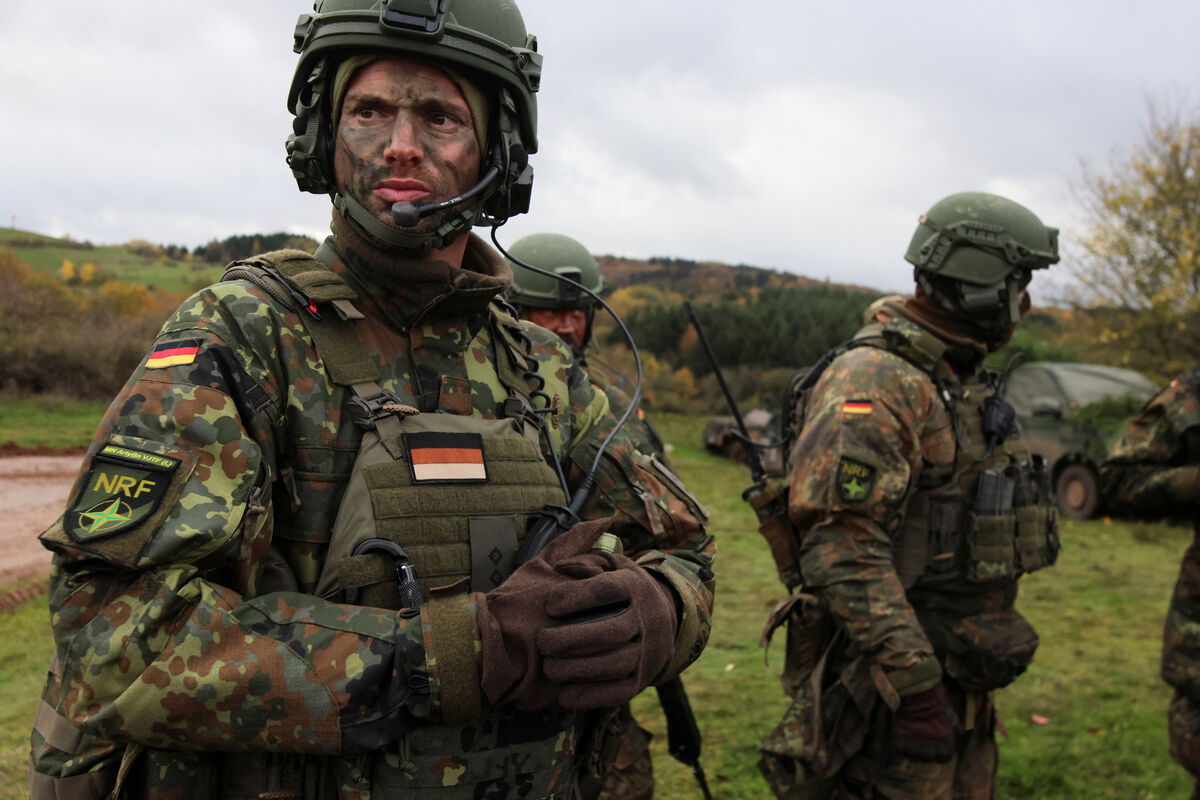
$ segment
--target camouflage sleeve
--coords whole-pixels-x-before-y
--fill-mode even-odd
[[[901,696],[923,691],[939,681],[941,672],[932,648],[915,615],[894,567],[892,537],[900,527],[909,494],[923,462],[923,449],[950,451],[928,454],[942,462],[953,459],[953,441],[946,414],[928,377],[897,357],[874,347],[859,347],[835,359],[818,382],[807,405],[805,423],[790,458],[789,513],[802,536],[800,568],[807,587],[820,595],[858,650],[873,655]]]
[[[712,566],[716,543],[704,530],[709,514],[660,457],[642,452],[622,427],[600,459],[592,494],[580,517],[587,519],[615,516],[624,521],[615,532],[622,538],[626,554],[670,586],[678,600],[679,620],[674,657],[665,677],[673,677],[696,659],[705,647],[711,627],[714,581]],[[598,449],[616,424],[605,393],[598,391],[558,338],[531,332],[534,356],[547,360],[566,360],[572,426],[566,456],[570,470],[567,478],[572,487],[578,486],[595,461]]]
[[[1175,380],[1139,412],[1126,428],[1100,469],[1103,494],[1107,508],[1113,513],[1151,518],[1176,515],[1185,516],[1194,513],[1200,500],[1200,395],[1195,384],[1199,377],[1194,371]]]
[[[44,699],[52,712],[92,737],[172,749],[236,749],[326,753],[377,747],[430,716],[425,616],[334,604],[299,592],[271,592],[247,599],[256,566],[269,549],[273,514],[271,484],[277,477],[276,449],[287,393],[302,388],[283,384],[276,359],[304,357],[305,346],[287,346],[300,330],[254,291],[224,284],[220,294],[205,289],[178,310],[102,421],[64,514],[42,539],[56,553],[50,601],[60,679],[51,682]]]
[[[1164,680],[1191,699],[1195,703],[1200,703],[1200,529],[1184,553],[1180,571],[1168,609],[1164,630],[1162,672]]]

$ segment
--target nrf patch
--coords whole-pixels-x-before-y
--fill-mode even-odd
[[[74,541],[85,542],[103,539],[129,529],[151,515],[161,502],[180,463],[178,459],[110,444],[95,454],[79,495],[64,517],[64,528]]]
[[[852,503],[863,501],[870,497],[876,478],[876,468],[870,465],[844,456],[838,462],[836,483],[839,496],[843,501]]]

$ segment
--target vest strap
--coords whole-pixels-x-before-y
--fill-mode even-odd
[[[451,723],[462,722],[479,716],[482,708],[482,698],[475,654],[475,631],[468,593],[462,592],[431,597],[430,602],[422,607],[422,616],[428,615],[433,648],[436,659],[443,722]]]

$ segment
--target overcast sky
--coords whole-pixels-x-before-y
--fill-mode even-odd
[[[1103,164],[1113,149],[1137,142],[1145,126],[1147,96],[1195,96],[1200,3],[1175,0],[986,3],[882,0],[691,0],[518,0],[544,59],[532,210],[501,229],[501,242],[540,230],[570,234],[597,253],[644,257],[659,255],[750,264],[886,289],[910,289],[911,270],[901,258],[920,212],[949,192],[976,189],[1006,194],[1061,228],[1067,246],[1082,233],[1071,189],[1082,157]],[[328,231],[329,201],[298,192],[282,156],[291,118],[284,105],[295,61],[290,42],[296,18],[309,4],[290,0],[127,0],[118,4],[6,3],[0,33],[0,225],[111,244],[138,238],[192,246],[233,234],[287,230],[320,238]]]

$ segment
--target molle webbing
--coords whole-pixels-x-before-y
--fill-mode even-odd
[[[248,260],[236,262],[226,269],[225,279],[241,278],[253,282],[273,297],[300,312],[331,381],[336,384],[348,386],[379,381],[379,369],[360,342],[352,324],[345,323],[364,318],[351,303],[358,298],[353,289],[321,262],[309,254],[296,250],[283,250],[264,254]],[[327,304],[334,308],[337,317],[321,312],[321,307]]]
[[[371,507],[363,510],[374,519],[373,536],[401,544],[416,567],[424,591],[449,586],[469,578],[473,590],[486,591],[493,582],[479,558],[494,552],[496,576],[501,581],[511,567],[511,558],[525,531],[529,514],[546,505],[563,502],[555,476],[529,441],[518,435],[483,435],[488,472],[487,484],[413,484],[408,466],[387,460],[359,465]],[[387,607],[395,604],[395,581],[392,562],[378,554],[350,555],[331,550],[330,559],[338,558],[336,587],[340,589],[364,587],[360,603]],[[506,529],[510,541],[503,544]]]

